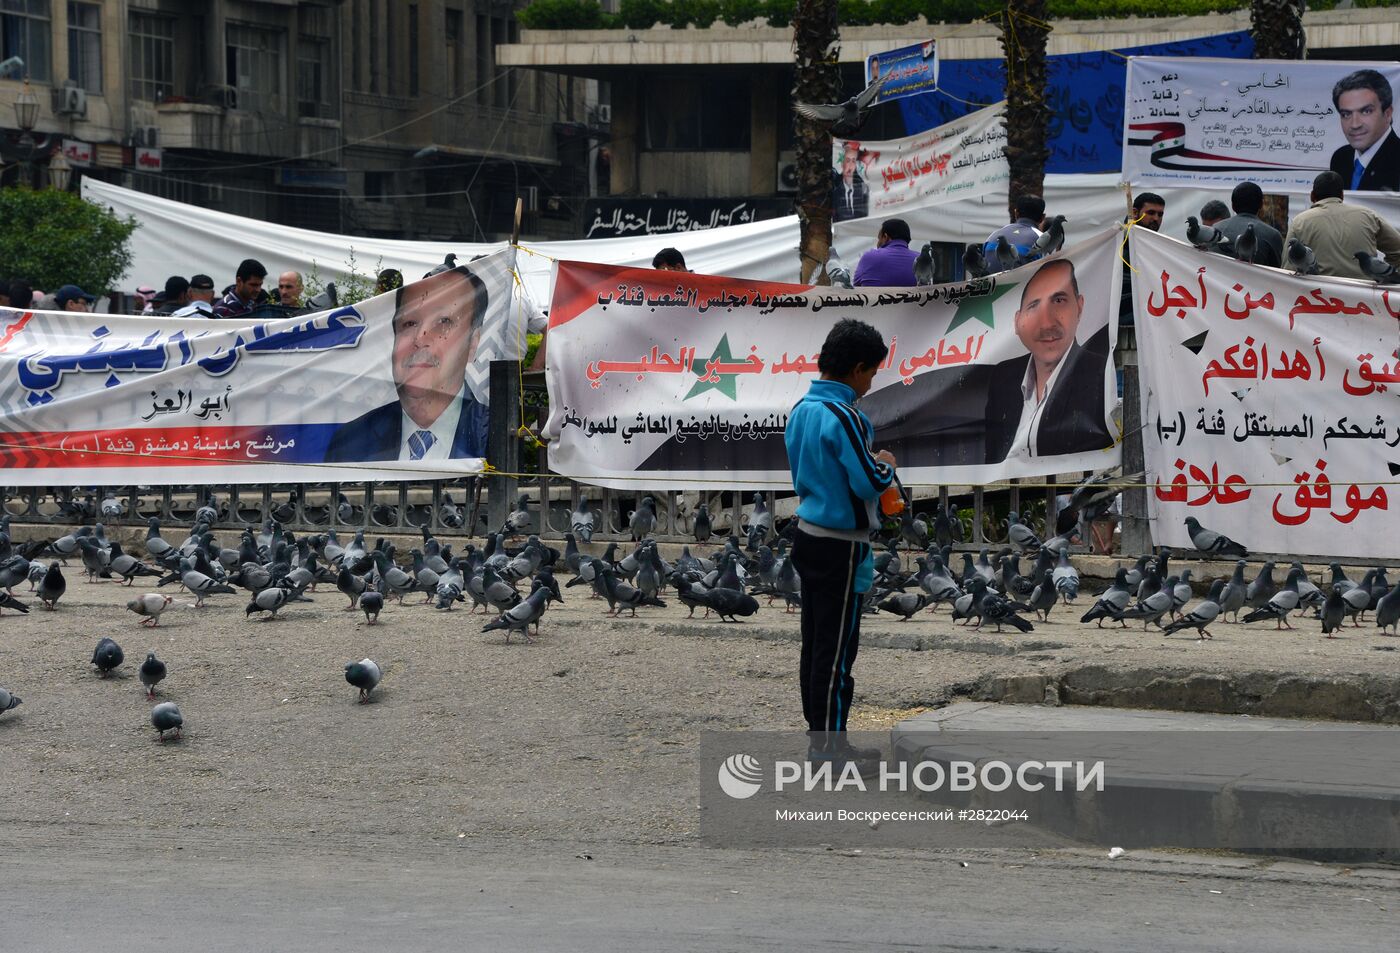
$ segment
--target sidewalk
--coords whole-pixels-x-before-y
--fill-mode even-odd
[[[890,732],[896,759],[912,762],[1005,761],[1012,765],[1055,760],[1103,761],[1106,780],[1103,790],[1024,792],[1013,786],[1002,794],[979,789],[968,796],[937,791],[937,802],[958,807],[1023,809],[1034,826],[1082,841],[1108,846],[1247,850],[1332,860],[1400,862],[1400,728],[1380,725],[1122,709],[968,703],[956,704],[906,720]],[[1031,776],[1049,780],[1048,772],[1031,770]]]

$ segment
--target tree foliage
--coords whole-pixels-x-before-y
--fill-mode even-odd
[[[8,223],[0,232],[0,277],[29,280],[33,287],[51,292],[66,284],[74,284],[95,295],[107,295],[130,266],[132,258],[128,242],[139,223],[132,218],[120,219],[110,210],[85,201],[76,194],[49,189],[37,191],[22,187],[0,189],[0,220]]]

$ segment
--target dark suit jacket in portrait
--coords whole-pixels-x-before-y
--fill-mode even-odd
[[[1364,171],[1357,191],[1400,191],[1400,138],[1390,129]],[[1348,144],[1338,149],[1332,156],[1330,168],[1342,177],[1345,189],[1351,190],[1351,186],[1356,156],[1355,150]]]
[[[833,217],[834,221],[843,221],[856,218],[862,218],[868,215],[869,190],[867,184],[858,173],[853,177],[851,197],[847,199],[845,182],[839,174],[833,173],[832,199]]]
[[[1091,337],[1085,345],[1074,344],[1066,354],[1054,385],[1041,410],[1036,433],[1036,456],[1052,456],[1097,450],[1112,446],[1113,441],[1104,424],[1104,389],[1105,367],[1108,356],[1108,331],[1106,327]],[[1031,357],[1027,355],[997,364],[992,370],[985,415],[987,435],[986,463],[1006,460],[1016,435],[1024,405],[1021,388]]]
[[[348,423],[341,425],[332,438],[324,462],[333,463],[391,460],[399,460],[404,437],[402,431],[403,411],[400,403],[396,401],[377,408]],[[462,407],[449,456],[454,459],[486,457],[489,416],[487,407],[477,402],[469,392],[462,397]]]

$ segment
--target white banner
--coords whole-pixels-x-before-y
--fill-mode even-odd
[[[349,307],[274,320],[132,317],[74,312],[0,311],[0,461],[7,485],[246,483],[285,481],[437,479],[479,471],[486,451],[488,362],[524,356],[524,315],[511,305],[510,254],[500,253]]]
[[[1049,259],[991,277],[934,287],[831,289],[569,262],[559,262],[549,334],[550,459],[557,472],[601,485],[675,487],[791,486],[783,435],[788,413],[816,377],[821,345],[836,320],[858,317],[879,329],[890,350],[861,406],[876,428],[875,447],[894,451],[906,484],[975,483],[1104,467],[1117,462],[1113,350],[1122,270],[1117,255],[1119,232],[1114,228]]]
[[[833,208],[835,221],[871,216],[885,218],[908,209],[1006,190],[1010,178],[1005,153],[1004,104],[997,104],[920,134],[895,140],[867,141],[833,139]]]
[[[1370,558],[1400,556],[1400,533],[1394,516],[1400,503],[1400,292],[1357,280],[1299,276],[1201,251],[1142,229],[1134,230],[1131,247],[1147,479],[1152,538],[1156,544],[1192,549],[1184,521],[1188,516],[1258,552]]]
[[[1176,57],[1131,57],[1128,64],[1122,179],[1136,187],[1186,182],[1230,188],[1244,180],[1255,181],[1267,191],[1309,192],[1316,174],[1330,169],[1342,175],[1346,189],[1400,191],[1400,140],[1391,128],[1393,89],[1400,76],[1400,63],[1255,60]],[[1364,174],[1354,182],[1355,162],[1363,161]],[[1334,86],[1348,87],[1334,103]]]

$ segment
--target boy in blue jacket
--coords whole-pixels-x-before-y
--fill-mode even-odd
[[[833,327],[820,350],[819,377],[788,417],[785,440],[794,486],[800,500],[796,513],[799,523],[791,558],[802,582],[800,687],[810,742],[809,759],[862,760],[877,757],[879,751],[853,748],[844,737],[853,691],[852,667],[858,650],[862,597],[873,583],[873,559],[869,533],[879,525],[878,498],[893,482],[896,458],[887,451],[872,453],[873,426],[854,403],[869,390],[878,367],[887,355],[885,343],[876,329],[858,320],[842,320]]]

